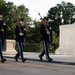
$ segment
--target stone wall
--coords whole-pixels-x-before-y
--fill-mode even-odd
[[[58,54],[64,54],[75,55],[75,22],[74,24],[68,25],[62,25],[59,27],[60,29],[59,44],[59,47],[56,51],[55,53]]]

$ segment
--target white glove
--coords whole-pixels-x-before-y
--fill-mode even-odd
[[[47,34],[51,34],[50,33],[47,29]]]
[[[19,33],[20,37],[21,36],[25,35],[23,33]]]
[[[4,21],[3,25],[6,26],[6,23]]]

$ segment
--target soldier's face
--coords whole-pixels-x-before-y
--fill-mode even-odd
[[[45,19],[44,21],[46,22],[44,23],[48,23],[48,20]]]
[[[20,24],[24,24],[24,22],[22,21],[20,21]]]
[[[3,17],[3,15],[0,15],[0,19],[4,18]]]

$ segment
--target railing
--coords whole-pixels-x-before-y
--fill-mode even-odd
[[[37,52],[41,51],[42,48],[39,46],[42,44],[38,43],[26,43],[24,46],[24,51],[27,52]],[[18,45],[16,43],[15,49],[18,50]]]

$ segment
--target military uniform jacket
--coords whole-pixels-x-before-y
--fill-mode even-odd
[[[23,25],[17,25],[15,29],[15,31],[16,41],[24,41],[24,40],[26,37],[26,27]]]
[[[5,40],[6,38],[6,24],[4,20],[0,20],[0,38],[1,40]]]
[[[40,28],[41,38],[42,42],[43,40],[47,41],[52,42],[52,28],[48,25],[44,25],[43,23]],[[47,34],[46,28],[47,28],[50,34]]]

